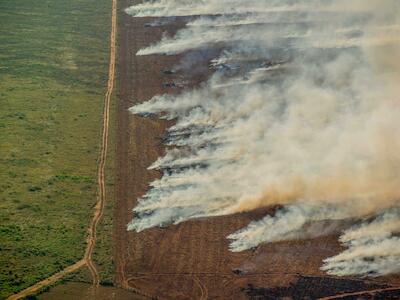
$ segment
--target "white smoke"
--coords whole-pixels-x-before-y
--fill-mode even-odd
[[[399,76],[400,72],[397,56],[400,49],[399,20],[400,3],[394,0],[378,1],[348,1],[318,0],[310,1],[274,0],[206,0],[202,1],[165,0],[146,2],[126,10],[134,16],[194,16],[186,27],[172,37],[165,36],[160,42],[139,51],[139,55],[183,53],[188,50],[219,49],[209,65],[217,70],[205,85],[177,96],[162,95],[130,108],[133,114],[159,114],[161,118],[175,119],[177,123],[168,130],[165,141],[168,146],[175,146],[149,168],[162,169],[164,176],[151,184],[152,188],[137,204],[135,217],[128,227],[138,231],[162,224],[177,223],[193,218],[231,214],[277,204],[288,205],[285,209],[229,236],[232,251],[242,251],[266,242],[326,234],[329,230],[313,227],[303,236],[298,232],[309,223],[330,220],[362,219],[399,206],[400,160]],[[350,249],[325,261],[324,270],[337,275],[379,275],[399,271],[400,257],[396,247],[400,246],[398,238],[394,235],[400,218],[398,213],[392,213],[394,220],[376,222],[345,232],[340,240]]]
[[[247,227],[228,236],[229,239],[233,240],[230,246],[231,251],[237,252],[253,248],[264,242],[272,242],[281,241],[306,237],[318,236],[331,233],[335,228],[335,226],[330,226],[323,228],[310,226],[306,231],[303,227],[308,223],[312,222],[340,220],[347,218],[349,219],[354,216],[353,209],[353,205],[346,205],[339,207],[328,205],[310,205],[306,203],[300,203],[298,204],[289,206],[279,211],[273,216],[266,216],[263,220],[251,222]]]
[[[381,215],[371,222],[367,222],[344,232],[340,239],[343,244],[350,248],[336,256],[326,259],[325,264],[322,269],[328,271],[328,273],[336,275],[359,275],[357,274],[377,276],[400,272],[400,264],[399,260],[400,254],[400,238],[394,235],[400,233],[400,211],[396,208]]]

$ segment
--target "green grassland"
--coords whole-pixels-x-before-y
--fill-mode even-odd
[[[96,195],[96,175],[102,120],[102,103],[107,79],[111,2],[107,0],[0,0],[0,299],[29,286],[82,258],[85,247],[85,239]],[[99,227],[99,240],[95,260],[101,263],[102,280],[108,281],[112,270],[111,232],[112,203],[107,203],[105,217]],[[108,172],[112,171],[112,162],[108,161]],[[109,190],[112,181],[108,178]]]

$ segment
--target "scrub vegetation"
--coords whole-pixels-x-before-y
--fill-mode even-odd
[[[37,1],[29,0],[5,0],[0,2],[0,226],[0,299],[27,287],[77,261],[82,258],[86,244],[87,229],[96,199],[96,174],[101,134],[103,97],[107,80],[111,0],[72,0],[68,1],[52,0]],[[109,281],[112,268],[112,250],[111,246],[112,224],[112,203],[108,203],[98,232],[99,242],[95,252],[95,261],[103,263],[100,268],[103,281]],[[107,170],[111,172],[113,163],[109,161]]]

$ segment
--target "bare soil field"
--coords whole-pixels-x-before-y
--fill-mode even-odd
[[[256,219],[260,218],[274,208],[266,208],[249,213],[191,221],[165,228],[155,228],[139,233],[125,230],[127,225],[133,217],[132,209],[138,198],[146,192],[149,182],[161,175],[156,171],[150,171],[146,169],[164,150],[162,143],[163,134],[169,123],[155,118],[143,118],[129,114],[128,108],[135,104],[149,99],[154,95],[169,92],[178,92],[179,88],[165,87],[165,82],[170,82],[185,77],[185,73],[169,74],[165,72],[178,63],[179,58],[175,56],[135,56],[139,49],[157,41],[165,30],[174,31],[180,26],[179,22],[161,27],[146,26],[152,19],[144,18],[134,18],[124,13],[123,9],[133,4],[133,1],[121,0],[119,6],[119,25],[118,30],[119,50],[119,89],[117,115],[117,166],[115,228],[114,236],[115,242],[116,285],[133,291],[144,296],[162,299],[278,299],[287,297],[294,299],[314,299],[348,293],[347,299],[354,293],[370,290],[378,291],[384,289],[400,286],[400,277],[367,279],[331,277],[319,270],[323,259],[340,252],[341,248],[337,241],[337,236],[328,236],[306,240],[266,244],[254,250],[237,253],[229,252],[226,236]],[[390,290],[392,299],[400,299],[400,290]]]

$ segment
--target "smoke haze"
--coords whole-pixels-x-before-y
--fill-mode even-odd
[[[165,143],[172,147],[149,168],[162,170],[163,177],[151,183],[151,188],[134,209],[136,216],[127,228],[139,231],[155,226],[181,222],[193,218],[231,214],[279,204],[285,206],[273,215],[269,215],[228,236],[231,251],[243,251],[263,243],[328,234],[335,226],[323,228],[311,226],[308,231],[300,230],[311,222],[351,220],[354,225],[342,233],[339,241],[348,248],[338,255],[325,260],[322,269],[334,275],[384,275],[400,271],[400,239],[396,235],[400,230],[399,190],[400,180],[400,86],[400,64],[398,58],[400,47],[400,2],[395,0],[346,1],[320,0],[307,1],[297,0],[205,0],[201,1],[179,0],[148,1],[125,10],[134,17],[169,17],[184,16],[188,18],[187,26],[172,36],[165,35],[160,42],[140,50],[137,55],[178,54],[208,49],[213,56],[208,63],[215,72],[205,84],[176,96],[168,95],[157,96],[130,109],[132,113],[141,115],[154,114],[177,122],[166,133]]]

